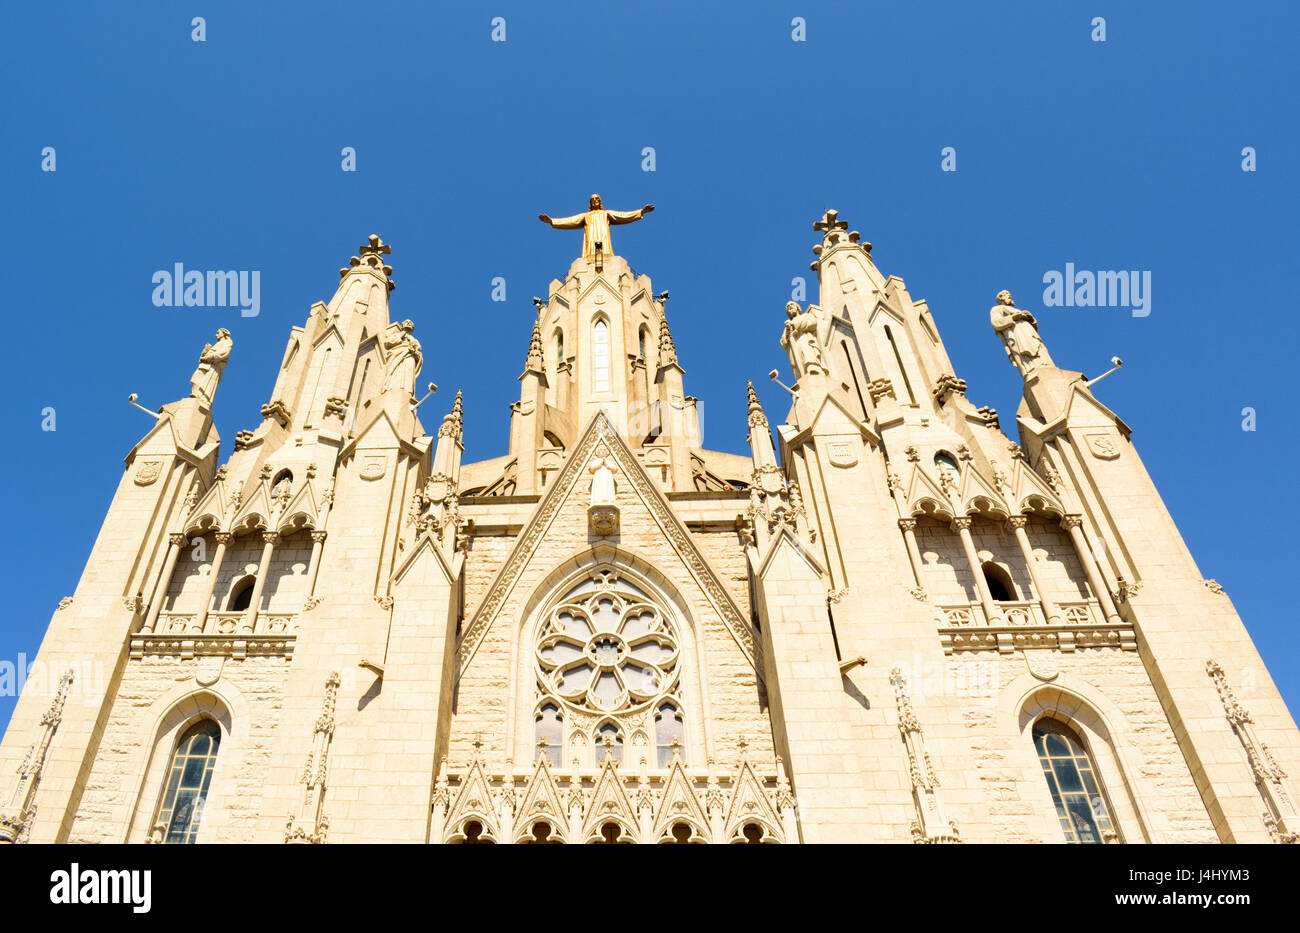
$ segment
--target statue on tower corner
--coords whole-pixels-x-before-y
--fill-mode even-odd
[[[653,204],[647,204],[635,211],[618,211],[603,209],[600,194],[592,194],[589,201],[589,211],[563,218],[552,218],[546,214],[539,214],[539,219],[556,229],[584,229],[582,257],[595,260],[598,252],[605,257],[613,253],[610,241],[609,226],[633,223],[654,210]]]
[[[792,301],[786,303],[787,318],[779,345],[790,352],[791,362],[799,376],[828,373],[818,333],[820,320],[811,307],[807,310],[802,310],[798,302]]]
[[[223,371],[233,347],[233,342],[228,329],[220,328],[215,335],[215,344],[205,344],[201,352],[199,364],[191,378],[191,390],[190,397],[198,399],[202,407],[210,407]]]
[[[384,336],[383,345],[387,354],[385,379],[380,392],[385,393],[396,387],[407,396],[413,397],[416,377],[422,365],[422,355],[420,342],[413,336],[414,322],[408,319],[399,323],[391,324]]]
[[[996,296],[997,303],[990,311],[991,324],[1003,342],[1007,355],[1024,377],[1039,367],[1054,365],[1038,332],[1036,319],[1030,312],[1016,308],[1010,292],[1002,289]]]

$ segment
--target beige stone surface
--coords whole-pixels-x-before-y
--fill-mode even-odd
[[[1104,841],[1119,843],[1295,842],[1300,736],[1229,597],[1196,567],[1121,422],[1039,331],[1033,315],[1002,295],[990,318],[1025,386],[1017,422],[968,401],[928,306],[875,266],[866,243],[830,210],[817,224],[818,301],[772,312],[773,341],[788,350],[795,394],[785,423],[772,425],[754,393],[733,398],[736,424],[747,418],[751,457],[706,450],[660,294],[609,247],[606,224],[644,212],[560,219],[585,231],[584,252],[538,301],[505,456],[466,460],[459,395],[428,434],[416,414],[422,339],[436,339],[438,320],[394,321],[389,247],[373,236],[343,270],[336,293],[293,329],[260,422],[223,450],[210,419],[231,341],[219,334],[190,397],[164,407],[156,425],[134,448],[81,579],[55,613],[0,750],[0,841],[154,842],[172,756],[190,726],[211,719],[222,735],[196,841],[298,843],[494,841],[1066,843],[1031,733],[1046,718],[1071,731],[1099,780]],[[244,581],[255,583],[250,610],[231,605]]]

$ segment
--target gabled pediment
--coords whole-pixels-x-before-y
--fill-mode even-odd
[[[635,840],[638,833],[636,815],[618,773],[615,762],[610,758],[605,760],[592,792],[582,833],[582,838],[570,842],[581,843],[597,836],[602,825],[611,820],[622,824],[626,835]]]
[[[1044,479],[1023,460],[1017,460],[1012,477],[1012,487],[1014,491],[1014,507],[1017,512],[1054,512],[1063,515],[1066,510],[1059,498]]]
[[[967,461],[961,472],[958,500],[966,511],[987,513],[1003,518],[1009,514],[1007,503],[1002,495],[971,461]]]
[[[704,602],[703,608],[721,620],[742,653],[761,679],[762,671],[756,660],[756,638],[750,623],[667,500],[632,451],[614,429],[604,413],[598,412],[591,420],[553,483],[536,507],[471,618],[467,621],[458,645],[459,670],[463,672],[525,572],[536,562],[559,563],[572,557],[571,551],[539,553],[558,520],[580,514],[585,528],[592,475],[588,469],[596,456],[614,461],[619,489],[626,488],[636,507],[648,521],[649,533],[668,543],[675,558],[672,566],[658,567],[659,571],[683,584],[688,580]],[[590,546],[590,552],[614,543],[603,537]]]
[[[911,466],[911,473],[905,483],[905,498],[909,515],[931,515],[951,519],[953,515],[953,509],[948,497],[939,484],[919,462],[913,462]]]

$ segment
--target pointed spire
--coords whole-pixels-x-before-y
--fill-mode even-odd
[[[443,423],[439,430],[439,437],[450,437],[458,442],[462,438],[463,416],[462,391],[458,389],[452,409],[444,418]]]
[[[659,364],[660,368],[678,363],[677,352],[669,328],[666,316],[661,315],[659,325],[659,345],[660,357]]]
[[[360,255],[351,257],[349,263],[350,268],[340,269],[340,276],[344,277],[350,272],[364,266],[382,273],[385,279],[389,291],[395,288],[395,284],[390,277],[393,270],[391,266],[384,264],[381,257],[391,253],[391,246],[382,242],[378,235],[373,234],[368,237],[368,243],[359,248]]]
[[[767,428],[768,422],[751,380],[747,384],[748,416],[748,423],[751,429],[760,425]]]
[[[525,371],[538,372],[544,371],[544,359],[540,325],[540,314],[533,326],[528,353],[526,361]]]
[[[756,471],[763,472],[777,472],[775,451],[768,422],[751,381],[747,385],[748,411],[748,442],[751,448],[751,455]]]

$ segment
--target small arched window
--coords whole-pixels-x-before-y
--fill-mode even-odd
[[[940,474],[946,474],[955,478],[960,474],[960,470],[957,460],[951,455],[943,451],[941,451],[935,454],[934,463]]]
[[[638,339],[639,341],[639,357],[643,360],[647,360],[647,341],[648,329],[643,325],[639,331]]]
[[[255,585],[255,576],[246,576],[231,587],[227,610],[233,612],[246,610],[250,607],[252,593]]]
[[[601,393],[610,391],[610,352],[608,324],[603,319],[596,321],[593,327],[592,365],[593,369],[592,382],[594,392]]]
[[[1014,583],[1007,571],[1000,566],[990,561],[986,561],[980,566],[992,597],[996,601],[1014,601],[1018,599]]]
[[[685,749],[682,716],[673,703],[665,703],[658,708],[655,719],[655,733],[659,768],[666,768],[670,766],[674,753],[680,754],[685,764]]]
[[[563,331],[557,328],[554,334],[555,360],[555,365],[557,370],[564,360],[564,340]]]
[[[1035,724],[1032,731],[1034,743],[1061,827],[1069,844],[1099,844],[1118,840],[1092,758],[1075,732],[1060,722],[1045,718]]]
[[[555,704],[549,703],[542,706],[535,719],[535,738],[537,761],[545,754],[550,764],[557,767],[562,765],[562,735],[563,721],[558,708]]]
[[[604,761],[607,752],[616,764],[622,764],[623,750],[623,737],[617,726],[612,722],[606,722],[597,728],[594,737],[596,748],[596,759],[598,763]]]
[[[157,822],[164,827],[162,842],[168,844],[193,844],[196,838],[218,751],[221,737],[218,725],[212,720],[204,719],[192,726],[183,736],[174,754],[166,782],[164,795]]]

